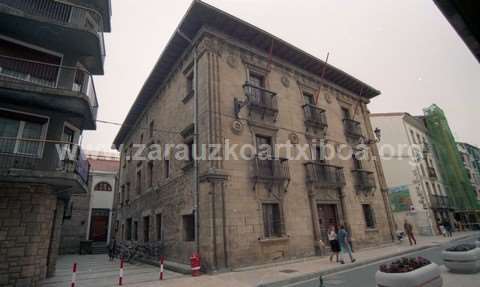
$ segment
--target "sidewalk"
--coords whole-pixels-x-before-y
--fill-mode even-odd
[[[411,252],[428,248],[448,241],[472,236],[476,232],[456,232],[452,238],[446,238],[442,236],[422,237],[418,237],[416,246],[409,246],[407,239],[400,243],[394,243],[380,247],[364,249],[354,253],[354,255],[357,260],[354,264],[347,264],[343,265],[329,262],[329,257],[316,257],[310,258],[300,261],[279,263],[275,265],[244,268],[238,271],[208,275],[203,275],[199,277],[184,277],[176,279],[139,285],[127,285],[138,287],[153,287],[162,286],[189,287],[193,286],[198,287],[235,286],[235,287],[252,286],[280,286],[288,284],[291,280],[295,281],[299,277],[304,277],[301,279],[307,279],[333,273],[355,267],[371,263],[375,261],[397,256]]]

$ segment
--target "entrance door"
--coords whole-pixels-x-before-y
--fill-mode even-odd
[[[325,243],[329,242],[328,241],[328,231],[331,225],[332,226],[337,226],[338,222],[337,215],[337,206],[334,204],[318,204],[317,206],[317,210],[320,229],[320,239]]]
[[[103,242],[107,241],[108,233],[109,213],[110,213],[108,209],[92,209],[91,221],[90,228],[90,240]]]

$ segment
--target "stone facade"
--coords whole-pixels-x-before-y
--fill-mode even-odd
[[[325,239],[325,228],[320,226],[319,207],[325,205],[334,206],[338,224],[344,223],[351,232],[353,243],[357,248],[375,245],[391,240],[389,216],[384,199],[384,181],[379,181],[378,170],[382,168],[372,160],[362,162],[362,168],[373,174],[376,187],[373,192],[361,192],[354,187],[353,162],[334,159],[329,164],[343,168],[346,185],[339,187],[327,188],[307,183],[305,161],[288,160],[289,180],[280,183],[262,182],[255,179],[254,160],[200,160],[199,217],[199,244],[203,267],[207,270],[237,267],[311,256],[326,251],[320,239]],[[321,133],[306,127],[302,107],[305,103],[303,94],[318,91],[320,79],[299,68],[274,60],[269,70],[268,56],[232,39],[228,39],[218,32],[206,31],[198,37],[199,144],[254,144],[256,135],[269,136],[276,143],[308,144],[317,139],[324,139],[336,146],[349,143],[344,131],[342,108],[347,109],[360,124],[363,136],[374,138],[368,115],[367,100],[344,90],[332,83],[324,86],[320,95],[318,106],[326,111],[328,128]],[[145,223],[148,223],[148,240],[163,240],[167,260],[188,263],[196,242],[187,240],[188,215],[192,213],[192,162],[171,159],[167,160],[129,160],[136,151],[133,144],[177,144],[190,142],[193,106],[187,87],[192,65],[192,53],[184,56],[173,71],[166,84],[158,88],[156,95],[147,105],[137,123],[122,143],[116,238],[145,241]],[[266,88],[277,93],[278,111],[276,119],[254,115],[248,107],[242,108],[237,116],[234,111],[234,99],[244,100],[244,84],[248,79],[249,70],[264,74],[266,81]],[[272,203],[280,206],[281,234],[274,237],[265,235],[264,207]],[[363,205],[369,205],[374,211],[374,226],[366,227]],[[179,133],[161,132],[165,130],[174,131]]]
[[[0,183],[0,286],[38,286],[39,281],[54,273],[56,256],[58,249],[59,230],[63,216],[63,201],[58,200],[54,193],[46,185],[6,184]]]
[[[89,211],[90,192],[84,194],[80,194],[72,195],[70,200],[71,202],[69,206],[71,209],[62,226],[60,249],[60,254],[74,254],[79,253],[80,247],[80,242],[86,239]]]

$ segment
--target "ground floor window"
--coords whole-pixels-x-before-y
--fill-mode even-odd
[[[281,222],[280,207],[278,203],[264,203],[262,206],[263,212],[264,232],[264,236],[268,238],[271,237],[280,237],[282,234]]]
[[[367,228],[369,228],[371,229],[376,227],[376,222],[374,212],[370,204],[364,204],[362,205],[364,217],[366,224]]]
[[[126,220],[126,240],[131,240],[132,238],[132,219],[130,218]]]
[[[189,214],[187,215],[183,215],[183,229],[184,241],[194,241],[195,239],[195,219],[193,214]]]
[[[138,241],[138,221],[135,221],[134,223],[133,230],[134,228],[133,233],[133,239],[134,241]]]
[[[162,216],[161,214],[157,214],[156,217],[156,239],[159,241],[163,240],[162,239]]]
[[[148,242],[149,241],[150,223],[150,218],[149,216],[145,216],[143,219],[144,242]]]

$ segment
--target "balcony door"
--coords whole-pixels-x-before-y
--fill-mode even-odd
[[[259,158],[258,162],[259,168],[259,172],[263,175],[269,176],[273,176],[274,172],[273,170],[272,153],[273,149],[272,144],[272,138],[267,136],[256,135],[256,143],[257,155]]]
[[[265,88],[265,77],[262,75],[250,72],[249,75],[249,82],[252,86],[260,88]],[[263,97],[263,92],[262,90],[253,88],[251,95],[254,97],[250,100],[258,104],[262,104],[264,105],[266,104],[266,100],[264,96]]]

